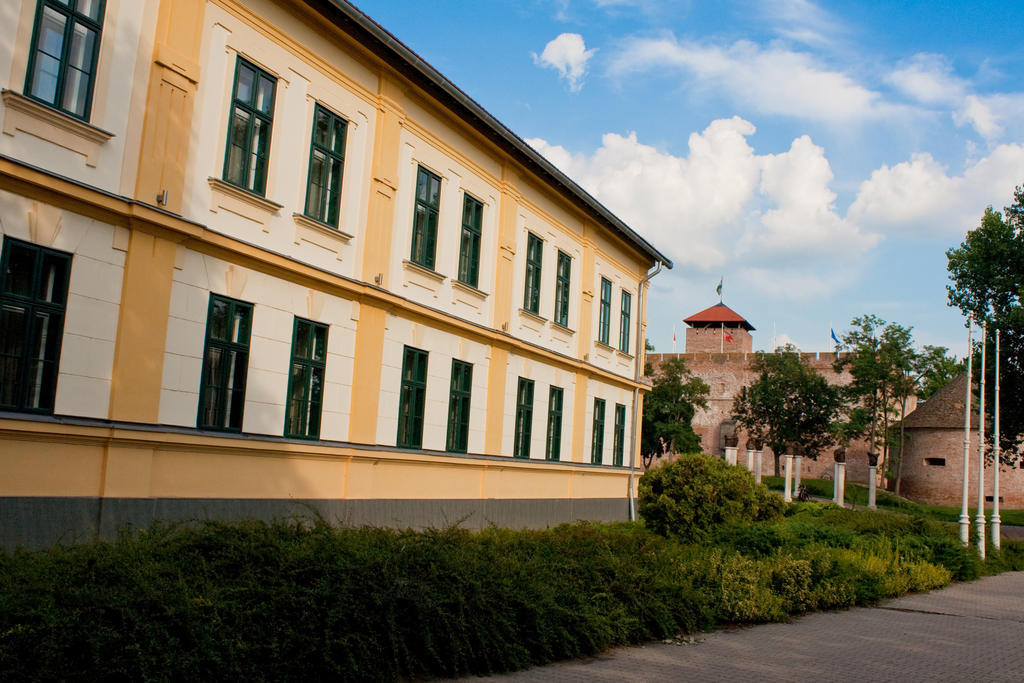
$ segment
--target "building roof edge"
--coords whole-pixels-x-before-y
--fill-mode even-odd
[[[303,0],[306,4],[333,23],[346,31],[405,76],[423,87],[440,101],[454,110],[468,123],[489,134],[493,141],[510,151],[539,175],[547,178],[629,242],[640,251],[669,269],[673,268],[673,262],[560,170],[408,47],[366,14],[345,0]]]

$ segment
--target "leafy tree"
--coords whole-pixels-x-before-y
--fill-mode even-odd
[[[917,397],[919,401],[925,401],[945,386],[955,377],[965,370],[964,363],[949,355],[949,351],[946,347],[925,345],[918,354],[914,367],[917,384]]]
[[[667,452],[688,453],[701,451],[700,439],[693,430],[691,424],[696,408],[706,408],[710,388],[703,380],[692,375],[681,358],[673,358],[664,361],[659,365],[657,373],[652,373],[649,363],[644,372],[653,379],[652,390],[645,396],[641,435],[641,449],[646,467],[655,458]]]
[[[985,210],[979,227],[969,232],[959,247],[947,251],[948,269],[952,283],[947,287],[949,302],[966,314],[973,313],[978,323],[987,322],[989,349],[994,349],[994,337],[996,328],[1001,332],[1001,444],[1009,459],[1014,457],[1015,447],[1024,443],[1024,308],[1021,303],[1024,296],[1024,187],[1015,188],[1013,204],[1005,208],[1005,217],[990,207]],[[987,369],[990,386],[994,378],[994,364],[990,362]],[[989,392],[987,414],[991,415],[993,395]],[[980,357],[980,349],[976,348],[974,354]],[[981,371],[975,362],[976,373]]]
[[[838,373],[848,369],[852,381],[841,390],[846,400],[859,409],[851,413],[851,422],[856,422],[865,432],[871,450],[881,450],[883,466],[888,465],[894,476],[895,488],[898,493],[901,474],[901,462],[890,459],[890,426],[898,417],[900,426],[898,452],[902,453],[905,436],[903,426],[907,403],[917,391],[918,385],[917,369],[920,358],[913,348],[912,330],[896,323],[889,323],[874,315],[865,315],[851,320],[852,330],[843,336],[840,350],[849,350],[836,358],[834,368]]]
[[[793,345],[788,345],[779,352],[771,354],[757,353],[751,366],[759,377],[748,386],[742,388],[734,400],[733,417],[752,439],[764,442],[774,453],[775,474],[779,474],[780,456],[787,452],[797,452],[816,459],[821,451],[835,441],[830,427],[841,411],[843,403],[838,390],[807,365]]]

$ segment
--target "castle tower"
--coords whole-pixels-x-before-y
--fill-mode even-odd
[[[727,352],[752,352],[752,337],[750,332],[756,329],[741,316],[721,302],[683,320],[690,326],[686,329],[685,352],[708,352],[712,353]]]

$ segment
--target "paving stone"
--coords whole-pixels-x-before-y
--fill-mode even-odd
[[[694,644],[654,643],[639,647],[617,649],[596,657],[553,664],[491,679],[525,681],[805,681],[898,680],[902,683],[920,681],[1024,681],[1024,572],[1011,572],[925,594],[906,596],[874,607],[807,615],[787,624],[769,624],[696,635]]]

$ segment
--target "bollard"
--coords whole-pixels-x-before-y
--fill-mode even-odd
[[[834,490],[834,502],[838,505],[843,506],[845,497],[845,462],[837,462],[835,465]]]
[[[802,463],[803,455],[794,455],[794,478],[793,491],[799,495],[800,485],[801,487],[802,469]]]
[[[869,509],[877,509],[876,500],[877,478],[877,467],[879,454],[872,452],[867,453],[869,469],[868,496],[868,505]]]
[[[727,464],[732,465],[737,465],[737,447],[733,446],[724,446],[725,456],[725,460]]]
[[[752,473],[754,473],[754,455],[755,451],[749,448],[746,450],[747,462],[746,468]]]
[[[876,501],[877,475],[877,466],[869,466],[868,498],[868,509],[877,509]]]
[[[763,450],[755,450],[755,463],[754,468],[755,484],[762,484],[762,462]]]
[[[793,464],[793,455],[786,454],[782,456],[784,463],[785,472],[784,493],[784,502],[792,502],[792,486]]]

